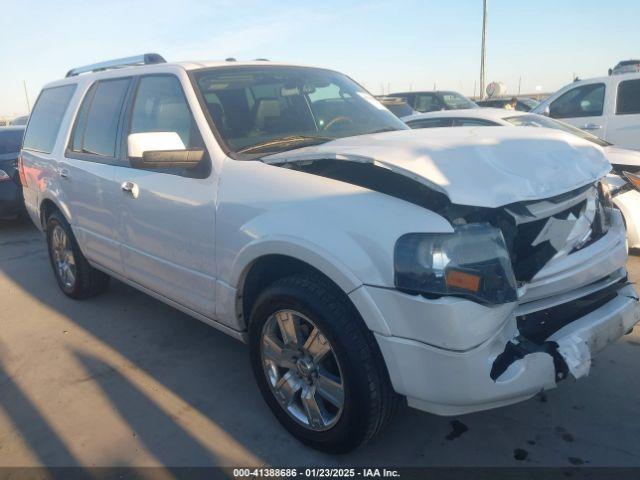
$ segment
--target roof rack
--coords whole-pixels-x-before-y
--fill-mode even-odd
[[[76,76],[85,73],[94,72],[131,66],[157,64],[162,63],[166,63],[166,61],[161,55],[154,53],[147,53],[141,55],[111,60],[75,68],[68,71],[66,77]]]

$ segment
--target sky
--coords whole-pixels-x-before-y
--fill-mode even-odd
[[[169,61],[267,58],[271,60],[326,67],[346,73],[375,94],[411,90],[450,89],[472,96],[479,85],[482,15],[482,0],[327,0],[321,1],[291,0],[0,0],[0,117],[28,113],[23,81],[32,104],[45,83],[61,78],[72,67],[148,52],[160,53]],[[640,58],[640,0],[488,0],[487,81],[503,81],[511,94],[536,92],[536,87],[551,93],[572,80],[575,75],[585,78],[606,75],[607,69],[622,59]]]

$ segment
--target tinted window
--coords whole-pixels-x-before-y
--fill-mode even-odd
[[[49,153],[53,150],[55,142],[60,126],[62,120],[76,87],[75,85],[65,85],[65,86],[50,88],[42,91],[34,107],[25,137],[24,142],[24,148]]]
[[[453,120],[449,118],[436,118],[432,119],[423,119],[411,121],[406,123],[413,129],[426,128],[448,127],[452,126]]]
[[[0,127],[0,155],[2,155],[19,152],[21,147],[24,131],[25,130],[19,129],[9,129],[5,130]]]
[[[629,80],[621,82],[618,87],[616,113],[621,115],[628,114],[636,114],[640,113],[640,79],[636,80]]]
[[[117,132],[124,99],[130,82],[129,78],[98,82],[91,95],[86,96],[78,119],[77,130],[83,132],[77,134],[82,136],[82,141],[80,146],[79,139],[74,131],[73,148],[78,151],[108,157],[115,157]]]
[[[603,112],[603,108],[605,92],[605,84],[590,84],[574,88],[566,92],[550,104],[550,116],[554,118],[573,118],[578,117],[601,116]]]

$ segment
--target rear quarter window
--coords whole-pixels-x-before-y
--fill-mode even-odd
[[[32,111],[27,130],[25,134],[23,146],[24,149],[33,150],[45,153],[51,153],[54,147],[61,123],[77,85],[73,84],[44,89],[41,93]]]

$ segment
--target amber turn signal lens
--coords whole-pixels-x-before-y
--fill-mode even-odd
[[[479,292],[481,278],[480,276],[453,269],[448,269],[446,273],[446,282],[448,286],[475,292]]]

